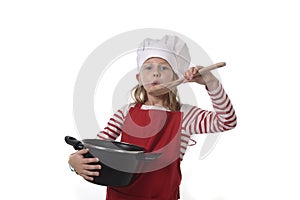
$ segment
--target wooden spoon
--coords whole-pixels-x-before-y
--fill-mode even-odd
[[[174,81],[168,82],[170,83],[156,85],[151,87],[149,91],[149,94],[155,96],[160,96],[167,93],[174,88],[182,83],[186,79],[183,77]],[[200,76],[201,75],[211,70],[225,66],[227,64],[224,62],[220,62],[215,64],[199,69],[198,72],[194,77]]]

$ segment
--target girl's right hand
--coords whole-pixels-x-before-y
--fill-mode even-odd
[[[99,172],[95,171],[91,171],[89,170],[97,169],[101,169],[101,165],[92,165],[88,163],[99,162],[99,159],[97,158],[84,158],[84,156],[82,156],[88,152],[88,149],[83,149],[78,151],[77,152],[70,155],[68,163],[73,167],[77,174],[81,176],[85,179],[91,181],[93,181],[93,177],[91,176],[98,176],[99,174]]]

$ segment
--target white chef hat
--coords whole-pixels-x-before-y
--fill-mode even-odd
[[[189,68],[191,58],[190,57],[189,50],[185,42],[178,37],[177,36],[165,35],[161,40],[146,38],[141,44],[137,51],[137,63],[138,71],[140,71],[141,67],[146,60],[152,57],[158,57],[164,59],[169,63],[176,74],[180,76],[184,74],[184,72]]]

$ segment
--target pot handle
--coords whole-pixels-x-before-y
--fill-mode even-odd
[[[73,137],[69,136],[65,136],[65,142],[70,145],[73,146],[74,149],[77,150],[81,150],[85,148],[81,141],[80,141]]]

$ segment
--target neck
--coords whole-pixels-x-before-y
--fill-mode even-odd
[[[163,106],[163,99],[158,97],[153,97],[155,96],[148,95],[148,99],[145,103],[145,105],[156,105]]]

